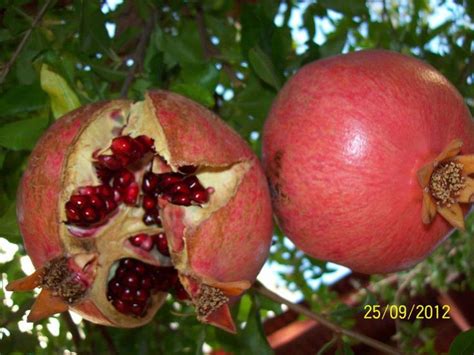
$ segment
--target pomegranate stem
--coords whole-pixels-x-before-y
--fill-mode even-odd
[[[402,354],[400,351],[377,340],[369,337],[357,332],[343,328],[337,324],[312,311],[309,309],[297,304],[291,302],[265,287],[264,285],[257,281],[252,288],[258,293],[269,299],[281,304],[285,304],[290,309],[315,321],[337,333],[343,334],[359,341],[373,348],[388,354]]]

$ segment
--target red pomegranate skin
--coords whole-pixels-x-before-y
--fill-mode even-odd
[[[17,217],[26,250],[36,268],[40,267],[50,260],[61,255],[63,251],[59,236],[59,208],[63,208],[59,202],[60,193],[62,189],[62,182],[63,168],[69,147],[80,132],[82,127],[95,117],[98,112],[109,105],[126,105],[125,101],[117,101],[110,103],[99,103],[81,107],[55,122],[38,141],[29,159],[29,164],[22,177],[17,195]],[[57,219],[45,218],[45,216],[57,216]]]
[[[17,219],[20,231],[23,237],[24,246],[36,269],[41,267],[51,260],[65,254],[59,233],[59,209],[64,207],[59,201],[62,188],[63,169],[68,153],[68,148],[75,140],[80,133],[82,128],[95,118],[103,110],[111,106],[118,108],[128,105],[126,101],[118,101],[104,102],[84,106],[73,111],[55,122],[38,141],[29,159],[29,164],[22,177],[17,195]],[[111,325],[110,322],[90,300],[86,299],[73,309],[78,313],[97,324]],[[45,218],[45,216],[58,216],[55,218]]]
[[[189,228],[183,220],[183,207],[167,204],[161,212],[165,228],[169,228],[169,234],[181,243],[181,249],[171,242],[170,248],[177,254],[172,256],[177,263],[176,268],[185,275],[205,281],[221,283],[239,281],[253,282],[266,259],[269,251],[273,229],[270,196],[263,171],[258,160],[246,143],[217,116],[190,100],[179,95],[164,91],[155,91],[147,94],[147,104],[155,114],[162,128],[171,155],[169,163],[178,165],[209,166],[227,168],[230,162],[248,162],[250,167],[243,177],[234,195],[225,206],[217,210],[195,229]],[[28,167],[21,180],[17,202],[17,217],[26,250],[36,268],[40,268],[56,257],[69,254],[59,236],[60,208],[64,208],[64,201],[60,201],[65,167],[71,145],[75,144],[85,126],[105,112],[128,108],[132,103],[123,99],[85,106],[70,113],[55,122],[38,142],[31,155]],[[115,323],[101,312],[92,299],[86,297],[79,303],[73,306],[73,310],[89,320],[100,324],[127,327],[131,325]],[[186,240],[187,251],[183,253],[183,236]],[[180,233],[172,233],[181,227]]]
[[[452,228],[439,214],[430,225],[423,224],[421,219],[422,193],[416,174],[421,167],[432,160],[455,138],[463,139],[462,154],[472,153],[474,149],[474,126],[468,109],[458,91],[435,69],[419,60],[393,52],[381,50],[370,50],[336,56],[311,63],[299,70],[284,86],[273,105],[264,128],[263,143],[263,159],[272,194],[274,210],[281,228],[298,247],[313,257],[338,263],[362,273],[385,273],[407,268],[425,258],[448,234]]]
[[[210,115],[207,109],[181,96],[164,91],[155,91],[148,94],[155,107],[155,113],[168,140],[168,145],[173,159],[170,163],[180,165],[203,165],[224,166],[230,161],[250,161],[254,163],[239,186],[233,198],[222,208],[213,213],[212,218],[205,221],[195,230],[182,229],[178,232],[172,226],[181,224],[179,211],[183,210],[179,206],[168,204],[163,210],[163,223],[170,237],[178,243],[185,237],[187,241],[187,252],[191,268],[200,276],[213,278],[222,282],[244,279],[254,281],[266,258],[273,229],[271,208],[267,182],[255,155],[244,141],[215,115]],[[179,252],[176,243],[170,246]]]

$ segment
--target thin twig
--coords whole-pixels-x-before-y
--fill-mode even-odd
[[[388,354],[402,354],[398,350],[379,341],[359,333],[343,328],[318,314],[300,305],[291,302],[282,297],[265,287],[261,283],[257,282],[253,287],[255,291],[272,300],[285,305],[292,310],[313,320],[337,333],[343,334],[359,341],[373,348]]]
[[[398,44],[398,38],[395,27],[393,24],[390,14],[389,14],[386,2],[386,0],[382,0],[382,7],[383,5],[382,12],[382,16],[385,21],[387,21],[388,24],[392,33],[392,35],[397,41]]]
[[[104,326],[96,325],[96,327],[100,332],[108,346],[109,354],[113,355],[117,355],[118,353],[113,340],[106,328]]]
[[[52,0],[47,0],[33,21],[31,26],[25,33],[22,39],[9,61],[4,68],[0,76],[0,83],[1,85],[4,81],[14,63],[25,46],[33,30],[41,20],[45,14],[48,8],[52,2]]]
[[[131,84],[132,84],[135,74],[138,68],[142,66],[146,47],[154,27],[156,21],[156,17],[153,11],[147,22],[143,31],[140,36],[139,41],[132,58],[133,60],[133,64],[130,69],[123,85],[120,92],[120,97],[125,98],[127,97],[127,94]]]
[[[412,280],[419,274],[423,268],[424,263],[420,263],[409,272],[408,272],[398,288],[396,293],[394,297],[394,303],[397,307],[400,306],[401,300],[402,295],[409,285]],[[397,342],[400,348],[400,342],[401,326],[400,319],[397,317],[395,320],[395,324],[397,336]]]
[[[79,353],[81,341],[82,340],[77,326],[72,319],[70,314],[69,312],[65,312],[61,314],[61,316],[66,323],[68,329],[71,333],[73,342],[76,349]]]
[[[203,48],[205,58],[209,60],[210,59],[215,58],[220,59],[223,71],[225,72],[235,87],[238,87],[242,85],[242,83],[237,77],[236,73],[233,69],[231,65],[227,62],[221,59],[222,55],[220,49],[211,42],[209,38],[207,28],[205,23],[204,14],[202,7],[198,5],[196,8],[196,14],[195,18],[202,48]]]

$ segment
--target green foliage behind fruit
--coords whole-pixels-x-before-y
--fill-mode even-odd
[[[2,287],[6,281],[21,277],[20,260],[25,254],[15,220],[15,197],[17,186],[28,156],[39,136],[60,115],[82,104],[121,97],[121,93],[133,99],[140,99],[146,90],[153,88],[169,89],[190,97],[217,113],[247,139],[256,152],[260,152],[262,126],[272,101],[288,77],[306,63],[338,53],[367,48],[385,48],[416,56],[430,63],[448,77],[464,96],[471,110],[474,106],[474,35],[473,29],[474,1],[462,0],[301,1],[290,0],[282,1],[220,0],[192,1],[129,0],[113,9],[96,1],[67,0],[47,1],[51,4],[18,55],[14,53],[46,1],[0,0],[0,68],[5,71],[14,56],[8,75],[0,85],[0,236],[19,248],[11,260],[4,257],[0,268]],[[31,303],[31,294],[7,295],[3,287],[0,292],[0,347],[2,353],[57,353],[67,350],[96,353],[108,352],[149,354],[202,353],[203,346],[246,354],[272,353],[262,332],[262,318],[283,312],[281,306],[252,293],[247,294],[233,310],[241,331],[236,337],[195,322],[190,308],[168,303],[148,326],[132,330],[108,329],[83,322],[78,324],[63,316],[40,322],[26,332],[21,332],[18,323]],[[326,286],[316,287],[321,277],[332,272],[328,264],[307,257],[292,247],[276,229],[270,262],[280,275],[282,284],[302,295],[315,311],[324,313],[344,326],[351,327],[356,310],[346,308]],[[474,288],[474,229],[471,216],[467,233],[455,235],[412,273],[409,288],[413,294],[423,292],[428,285],[441,290]],[[419,329],[419,324],[405,324],[400,333],[402,346],[409,349],[412,343],[421,341],[425,352],[432,353],[434,333],[429,329]],[[364,302],[394,301],[396,288],[390,287],[369,295]],[[54,332],[50,324],[59,324],[59,335]],[[106,29],[115,26],[115,34],[112,38]],[[399,283],[406,279],[408,273],[400,273]],[[349,341],[342,348],[348,353]]]

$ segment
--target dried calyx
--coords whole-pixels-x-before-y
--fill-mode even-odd
[[[41,286],[42,290],[29,316],[29,320],[35,320],[72,308],[92,321],[123,327],[133,327],[148,323],[170,293],[177,300],[191,303],[196,306],[198,319],[230,331],[236,331],[228,307],[229,297],[241,294],[250,284],[249,279],[234,281],[236,276],[226,276],[226,266],[223,262],[229,255],[218,256],[219,244],[223,253],[228,253],[231,245],[240,243],[222,233],[222,226],[230,225],[229,219],[242,208],[248,209],[236,196],[248,172],[259,178],[256,163],[244,148],[242,155],[221,162],[202,159],[201,147],[197,146],[196,160],[188,159],[183,147],[168,125],[162,126],[152,99],[148,98],[143,102],[132,104],[125,102],[111,103],[88,120],[68,149],[64,162],[58,201],[59,232],[62,254],[42,263],[34,274],[9,284],[8,290],[25,291]],[[269,245],[270,235],[256,235],[251,243],[259,244],[259,254],[250,270],[258,270],[267,252],[262,246]],[[209,127],[199,122],[182,135],[188,140],[202,128],[219,130],[228,135],[228,128],[221,128],[222,123],[210,122]],[[189,105],[184,99],[159,93],[172,104]],[[170,124],[179,124],[179,120],[191,124],[187,107],[184,114]],[[36,248],[35,241],[25,237],[26,250]],[[238,275],[238,271],[231,269],[231,273]]]
[[[433,161],[427,164],[420,169],[417,174],[419,183],[423,190],[422,221],[426,224],[430,224],[434,219],[437,212],[445,218],[450,224],[459,229],[465,230],[463,211],[460,204],[468,204],[474,202],[474,179],[468,176],[474,173],[474,155],[459,155],[462,145],[462,140],[456,139],[451,142]]]

